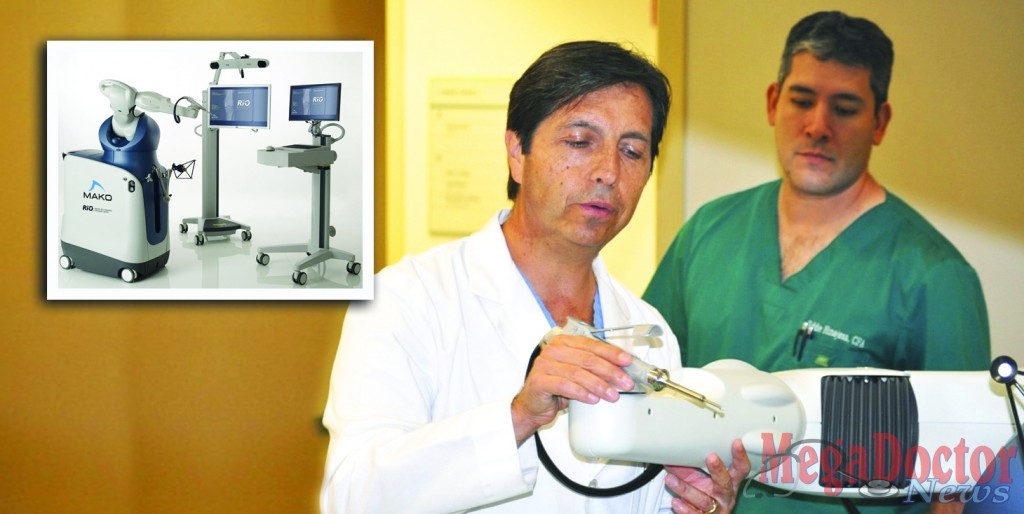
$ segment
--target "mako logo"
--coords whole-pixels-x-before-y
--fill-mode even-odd
[[[103,185],[97,181],[93,180],[88,191],[83,192],[83,198],[93,200],[112,201],[113,199],[111,194],[107,193]],[[100,192],[96,191],[98,187]]]

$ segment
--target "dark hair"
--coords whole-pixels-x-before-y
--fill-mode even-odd
[[[886,102],[894,58],[892,42],[876,24],[864,18],[852,17],[838,11],[823,11],[807,16],[794,25],[788,36],[779,71],[778,82],[780,88],[791,70],[793,56],[807,50],[820,61],[835,60],[847,66],[862,66],[870,71],[870,86],[875,99],[875,113]]]
[[[510,94],[506,128],[516,133],[522,145],[522,153],[529,154],[534,133],[540,123],[554,112],[589,93],[611,86],[626,83],[639,85],[645,90],[652,107],[651,148],[652,165],[658,154],[658,146],[663,134],[669,107],[670,87],[667,78],[644,56],[614,43],[595,41],[580,41],[561,44],[545,52],[532,64],[515,83]],[[514,181],[510,173],[507,186],[508,199],[515,200],[520,185]]]

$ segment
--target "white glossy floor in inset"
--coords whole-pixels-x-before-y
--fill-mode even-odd
[[[306,269],[307,283],[301,286],[294,283],[292,277],[294,264],[306,256],[304,252],[290,253],[271,253],[269,265],[259,265],[256,260],[258,247],[284,244],[307,243],[311,232],[308,225],[290,226],[275,226],[271,220],[261,224],[240,220],[252,226],[252,240],[242,241],[240,231],[229,237],[208,237],[204,245],[196,246],[194,239],[196,225],[189,225],[187,233],[180,233],[176,223],[170,236],[170,256],[166,267],[150,277],[133,283],[76,269],[65,270],[58,267],[59,252],[46,265],[56,268],[56,287],[59,297],[109,299],[350,299],[361,297],[364,282],[372,273],[372,263],[362,262],[363,251],[359,246],[361,235],[358,220],[353,219],[335,223],[338,236],[331,238],[330,246],[354,254],[362,269],[357,276],[346,271],[347,260],[330,260]]]

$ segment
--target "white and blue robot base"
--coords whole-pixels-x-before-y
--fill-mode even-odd
[[[113,115],[102,123],[98,133],[102,150],[84,150],[68,152],[62,155],[63,212],[60,233],[62,254],[58,262],[65,269],[75,268],[132,282],[150,276],[166,265],[169,257],[168,225],[169,171],[158,163],[156,152],[160,136],[159,126],[144,112],[160,112],[195,118],[202,106],[189,97],[182,97],[189,105],[175,105],[167,98],[152,92],[138,92],[133,88],[114,79],[100,82],[100,91],[110,99]]]

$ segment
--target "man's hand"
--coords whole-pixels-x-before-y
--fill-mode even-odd
[[[521,445],[539,428],[551,422],[559,411],[566,408],[570,399],[594,404],[601,400],[615,402],[619,397],[617,389],[630,390],[636,385],[621,368],[630,364],[632,357],[626,352],[610,344],[589,337],[561,335],[552,339],[542,350],[536,359],[523,387],[513,400],[511,408],[517,444]]]
[[[682,514],[729,514],[735,506],[739,485],[746,477],[750,470],[750,461],[741,442],[737,438],[732,445],[732,464],[727,470],[721,459],[714,453],[708,456],[706,462],[710,475],[697,468],[673,466],[664,466],[668,473],[666,477],[666,486],[677,497],[672,500],[673,513]]]
[[[966,504],[960,501],[954,501],[946,503],[942,503],[934,500],[930,505],[929,514],[960,514],[964,511]]]

